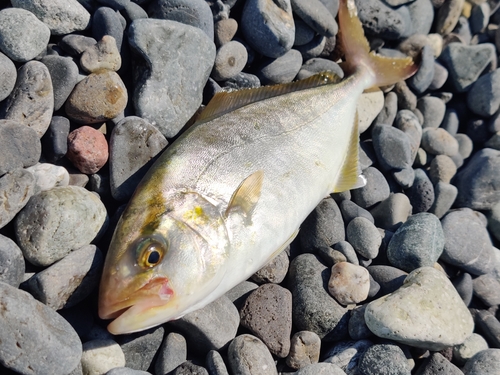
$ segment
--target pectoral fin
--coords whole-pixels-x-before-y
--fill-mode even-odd
[[[242,213],[247,220],[251,220],[251,216],[257,204],[260,197],[264,174],[262,170],[260,170],[255,172],[243,180],[233,194],[224,215],[227,217],[231,211],[238,211]]]

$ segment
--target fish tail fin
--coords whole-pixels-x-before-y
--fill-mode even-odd
[[[361,22],[357,15],[357,11],[354,0],[340,0],[339,13],[339,29],[340,38],[345,55],[346,61],[343,66],[349,73],[353,73],[357,70],[362,69],[367,69],[372,77],[371,82],[374,86],[383,86],[390,85],[407,78],[414,74],[418,69],[418,65],[410,57],[404,58],[391,58],[378,55],[370,51],[369,44],[365,36]]]

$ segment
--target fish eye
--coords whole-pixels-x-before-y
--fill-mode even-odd
[[[141,267],[146,268],[151,268],[155,266],[160,263],[164,256],[167,250],[165,242],[159,240],[155,238],[150,238],[142,239],[138,244],[137,249],[138,259],[138,263]]]

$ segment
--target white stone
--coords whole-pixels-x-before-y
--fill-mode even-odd
[[[480,334],[474,333],[466,339],[462,344],[453,347],[453,359],[460,365],[464,365],[468,359],[469,359],[479,352],[485,350],[489,348],[488,344],[484,338]]]
[[[346,262],[339,262],[332,267],[330,281],[329,279],[328,288],[330,293],[340,304],[344,305],[355,304],[363,301],[368,297],[370,286],[369,272],[366,268]]]
[[[125,356],[119,344],[110,339],[98,339],[89,341],[83,344],[83,352],[81,361],[82,365],[83,375],[103,375],[113,368],[125,366]]]
[[[360,134],[367,130],[373,121],[377,116],[383,108],[384,104],[384,93],[378,89],[372,92],[363,93],[358,100],[357,104],[358,124],[358,129]]]
[[[34,175],[36,179],[36,191],[38,192],[48,190],[53,188],[57,186],[69,186],[69,174],[67,170],[63,167],[48,163],[39,163],[35,165],[26,169]]]

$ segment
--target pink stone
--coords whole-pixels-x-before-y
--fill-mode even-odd
[[[66,155],[69,160],[83,173],[88,174],[93,174],[100,170],[108,160],[108,145],[104,135],[99,131],[89,126],[83,126],[71,132],[68,137],[68,151]]]

